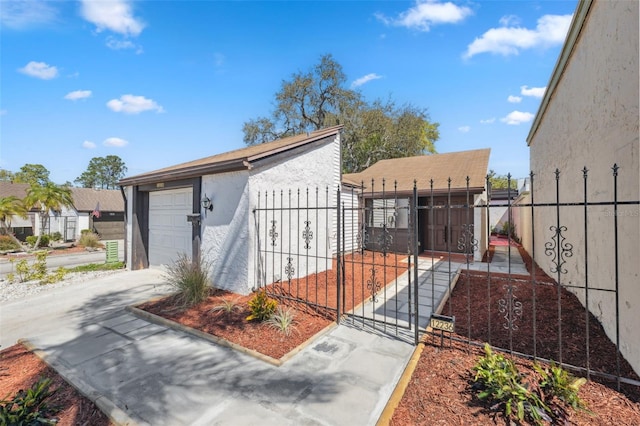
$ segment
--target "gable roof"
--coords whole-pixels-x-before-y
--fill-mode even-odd
[[[119,190],[96,189],[90,188],[71,188],[75,209],[80,212],[89,212],[94,210],[99,202],[101,211],[118,212],[124,212],[124,202],[122,194]]]
[[[448,191],[448,181],[450,177],[452,191],[466,190],[467,186],[466,178],[469,177],[469,186],[470,192],[476,193],[484,190],[489,161],[490,148],[483,149],[391,159],[379,161],[361,172],[343,175],[343,183],[362,185],[364,190],[372,191],[371,184],[373,178],[374,182],[373,192],[382,192],[382,179],[385,179],[385,192],[389,194],[395,192],[409,192],[413,190],[415,179],[418,190],[422,193],[430,191],[432,178],[434,192]]]
[[[168,167],[122,179],[118,184],[123,185],[153,183],[163,180],[173,180],[201,176],[205,174],[213,174],[241,170],[249,170],[253,162],[286,152],[291,150],[338,134],[343,126],[338,125],[308,133],[288,137],[265,143],[255,145]]]

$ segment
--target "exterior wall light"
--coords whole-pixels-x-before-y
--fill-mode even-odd
[[[206,210],[212,211],[213,209],[213,204],[210,198],[209,199],[206,195],[202,198],[201,202],[202,208]]]

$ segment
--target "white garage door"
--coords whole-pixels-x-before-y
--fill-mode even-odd
[[[149,198],[149,265],[168,265],[177,259],[179,253],[183,253],[190,257],[192,253],[192,225],[187,220],[187,215],[192,213],[192,188],[185,189],[166,190],[150,193]]]

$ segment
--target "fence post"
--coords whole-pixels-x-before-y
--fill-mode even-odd
[[[341,194],[340,187],[338,184],[337,195],[336,211],[337,219],[337,232],[336,265],[337,269],[336,273],[337,279],[336,285],[337,289],[337,300],[336,302],[337,304],[336,321],[338,325],[340,323],[341,307],[341,290],[342,284],[341,263],[341,253],[342,249],[341,244],[342,243],[341,236],[341,222],[342,218],[341,211]]]
[[[419,235],[418,228],[418,206],[417,185],[417,181],[414,179],[413,196],[413,204],[412,209],[415,220],[414,221],[413,251],[414,263],[414,280],[413,284],[414,288],[414,316],[415,324],[414,339],[416,346],[419,342],[419,312],[418,303],[419,299],[418,292],[418,239]]]

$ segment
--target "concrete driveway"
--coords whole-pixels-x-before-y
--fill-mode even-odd
[[[385,335],[340,325],[306,347],[279,368],[246,354],[139,319],[125,310],[125,306],[165,293],[167,289],[161,282],[161,270],[151,269],[134,272],[124,272],[99,279],[91,285],[78,288],[71,286],[25,300],[0,304],[0,344],[4,347],[14,344],[18,338],[26,338],[56,369],[93,399],[111,416],[124,424],[175,425],[375,425],[415,349],[412,345]]]

